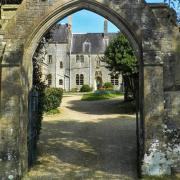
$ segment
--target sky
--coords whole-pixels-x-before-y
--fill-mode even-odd
[[[77,12],[73,14],[72,15],[72,32],[75,33],[79,33],[96,32],[103,32],[104,28],[104,19],[103,17],[96,14],[90,11],[84,10],[82,10]],[[108,24],[108,32],[118,32],[119,30],[117,27],[110,22]],[[165,0],[146,0],[146,2],[153,3],[161,3]],[[67,17],[64,19],[59,22],[63,24],[68,23],[68,21]]]

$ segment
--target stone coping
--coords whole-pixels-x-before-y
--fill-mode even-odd
[[[1,9],[6,10],[14,10],[18,9],[19,5],[15,4],[11,4],[7,5],[1,5]]]

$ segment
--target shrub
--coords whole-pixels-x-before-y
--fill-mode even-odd
[[[80,92],[88,92],[92,91],[92,88],[88,85],[83,85],[80,90]]]
[[[103,87],[106,89],[113,89],[113,86],[111,82],[107,82],[103,84],[105,85]]]
[[[78,88],[73,88],[72,87],[71,92],[78,92]]]
[[[44,103],[44,111],[47,112],[51,110],[55,109],[59,107],[61,103],[63,92],[63,90],[59,88],[46,88],[45,92]]]

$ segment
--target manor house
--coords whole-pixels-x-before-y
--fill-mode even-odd
[[[66,91],[79,90],[82,86],[82,85],[86,84],[93,88],[93,90],[96,90],[103,86],[104,82],[111,82],[116,90],[120,90],[122,86],[122,78],[119,74],[114,74],[107,69],[105,63],[100,60],[104,55],[105,50],[109,43],[118,33],[108,33],[108,22],[106,19],[104,22],[104,33],[87,33],[83,34],[77,33],[73,34],[71,28],[72,28],[71,23],[65,24],[57,24],[50,30],[46,36],[47,42],[45,46],[46,51],[44,61],[42,61],[43,71],[43,76],[46,77],[46,83],[51,87],[57,87],[62,88]]]

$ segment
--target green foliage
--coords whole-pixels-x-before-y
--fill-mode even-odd
[[[99,91],[94,91],[96,92],[88,94],[84,94],[81,100],[86,101],[92,101],[101,100],[110,99],[122,96],[124,95],[118,91],[101,90],[97,90]]]
[[[113,89],[113,86],[111,82],[105,82],[103,86],[103,88],[108,89]]]
[[[106,67],[115,74],[120,73],[118,74],[122,73],[123,78],[124,82],[124,86],[125,92],[124,97],[125,101],[131,100],[132,98],[129,97],[130,93],[128,92],[132,92],[133,96],[133,99],[135,98],[137,93],[136,92],[138,88],[138,80],[137,82],[138,76],[138,63],[133,50],[129,42],[123,34],[119,34],[115,39],[111,41],[105,52],[105,55],[103,59],[102,57],[102,61],[106,62],[107,66]]]
[[[52,110],[51,110],[45,113],[46,115],[50,115],[59,114],[60,112],[60,110],[58,109],[54,109]]]
[[[83,85],[80,90],[80,92],[91,92],[92,90],[92,88],[88,85]]]
[[[78,92],[78,88],[73,88],[72,87],[71,92],[75,92],[73,93]]]
[[[129,42],[123,34],[119,34],[115,39],[111,41],[105,52],[105,55],[103,59],[101,59],[107,63],[107,68],[111,71],[116,73],[117,72],[121,72],[124,74],[128,74],[137,73],[138,71],[137,60],[134,54],[134,52],[132,48],[129,43]]]
[[[44,107],[44,111],[47,112],[54,109],[58,108],[60,106],[63,94],[63,90],[59,88],[46,88],[45,90],[44,103],[43,101]]]
[[[44,83],[41,79],[42,75],[39,63],[38,62],[37,58],[34,57],[33,60],[33,86],[32,91],[34,91],[38,93],[38,100],[37,117],[35,127],[37,134],[39,136],[41,128],[41,124],[43,117],[43,109],[44,93],[45,87],[46,87]],[[38,139],[38,137],[36,138]]]

